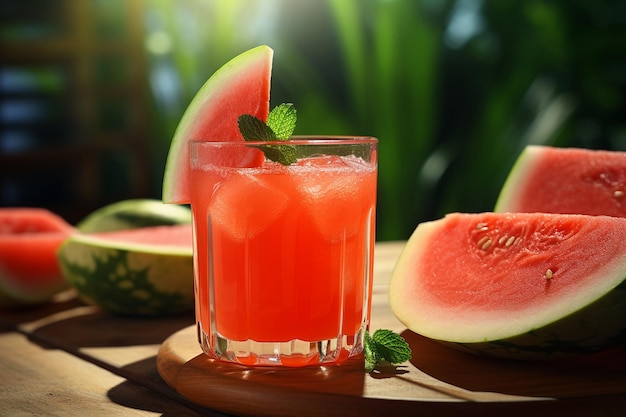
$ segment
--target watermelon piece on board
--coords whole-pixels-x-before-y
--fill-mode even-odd
[[[162,197],[164,203],[190,204],[189,163],[189,141],[207,141],[218,142],[245,141],[239,131],[237,119],[241,114],[250,114],[266,122],[269,111],[269,104],[273,50],[264,45],[249,50],[232,59],[213,74],[201,88],[191,102],[182,117],[172,139],[165,168]],[[257,149],[241,147],[241,155],[236,156],[246,162],[240,166],[258,166],[265,160],[262,151]],[[220,157],[232,159],[234,155],[224,155]]]
[[[65,241],[58,251],[58,258],[65,278],[77,291],[81,299],[91,304],[97,305],[113,313],[137,316],[159,316],[179,313],[192,310],[194,305],[193,283],[192,230],[190,223],[166,226],[155,226],[90,234],[76,234]]]
[[[543,146],[528,146],[520,155],[509,175],[498,198],[495,209],[496,212],[536,212],[574,214],[603,215],[626,217],[626,152],[581,149],[575,148],[559,148]]]
[[[56,252],[64,240],[77,231],[62,218],[46,209],[38,208],[23,208],[0,208],[0,306],[13,306],[45,302],[58,292],[68,287],[61,273],[56,256]]]
[[[626,340],[626,219],[606,216],[569,215],[534,213],[497,213],[463,214],[455,213],[438,220],[420,224],[408,241],[399,258],[392,274],[389,289],[390,306],[396,317],[412,331],[426,337],[469,352],[516,359],[539,359],[578,353],[589,353],[607,349],[621,344]]]

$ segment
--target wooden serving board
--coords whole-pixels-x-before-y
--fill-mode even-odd
[[[401,332],[413,350],[413,360],[386,372],[365,374],[362,357],[341,365],[303,368],[246,367],[214,360],[202,353],[197,341],[195,327],[187,327],[170,336],[161,346],[157,356],[157,369],[162,378],[181,395],[194,403],[229,414],[245,416],[366,416],[409,415],[464,416],[504,412],[508,416],[526,416],[530,413],[566,412],[570,415],[610,415],[621,416],[626,408],[626,347],[594,355],[557,361],[525,362],[500,360],[475,356],[448,348],[406,330],[394,317],[387,303],[388,276],[401,247],[397,245],[377,245],[371,329],[386,328]]]

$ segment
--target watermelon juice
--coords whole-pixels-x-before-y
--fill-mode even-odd
[[[196,299],[196,318],[202,349],[213,357],[246,364],[299,366],[318,363],[337,362],[361,352],[363,332],[369,320],[373,258],[377,172],[377,140],[373,138],[335,139],[289,140],[301,155],[296,163],[287,166],[266,159],[253,142],[237,143],[191,142],[191,203],[193,216]]]

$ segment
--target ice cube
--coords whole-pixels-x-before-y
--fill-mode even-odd
[[[353,235],[366,224],[365,218],[372,204],[373,196],[367,194],[372,190],[367,175],[357,174],[354,169],[346,168],[346,164],[344,160],[339,167],[334,166],[330,169],[318,169],[309,171],[298,187],[304,202],[303,206],[316,225],[321,234],[329,240],[334,242]]]
[[[219,185],[209,206],[209,214],[211,218],[212,227],[227,231],[233,239],[242,239],[254,237],[258,233],[265,229],[285,211],[289,204],[289,196],[284,193],[276,182],[280,177],[275,175],[244,175],[231,176]]]

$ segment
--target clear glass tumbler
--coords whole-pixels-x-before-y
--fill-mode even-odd
[[[193,215],[196,316],[199,341],[204,352],[217,359],[248,365],[300,366],[339,362],[362,352],[364,332],[370,320],[377,179],[377,139],[370,137],[295,137],[284,142],[191,142],[190,147],[191,206]],[[288,165],[270,160],[268,156],[286,151],[298,160]]]

